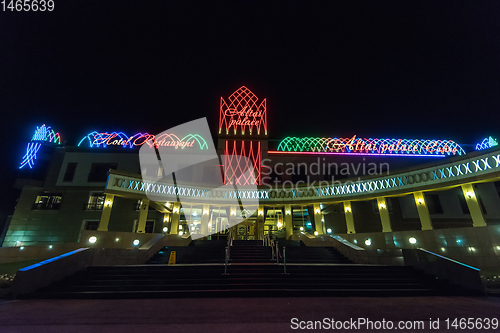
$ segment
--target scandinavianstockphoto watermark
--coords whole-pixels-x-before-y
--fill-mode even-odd
[[[294,190],[306,190],[324,187],[344,185],[351,185],[362,182],[361,176],[377,176],[389,175],[389,163],[380,163],[366,162],[365,157],[360,163],[349,163],[345,162],[339,163],[326,161],[326,159],[318,157],[314,163],[306,163],[302,162],[298,163],[285,163],[281,162],[273,163],[273,159],[263,159],[262,163],[261,176],[262,185],[269,190],[291,191]]]
[[[348,176],[381,175],[385,174],[389,175],[389,163],[375,163],[371,162],[367,163],[364,157],[360,163],[350,163],[344,162],[340,163],[334,162],[329,162],[324,158],[318,158],[312,163],[299,162],[301,163],[287,163],[279,162],[273,164],[273,160],[268,158],[262,160],[262,164],[261,175],[268,175],[274,174],[279,175],[295,175],[302,174],[315,176],[336,174],[334,175]]]

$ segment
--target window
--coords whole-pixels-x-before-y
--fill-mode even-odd
[[[66,171],[63,178],[63,182],[72,182],[76,171],[77,163],[73,162],[69,163],[67,165]]]
[[[37,197],[32,208],[34,210],[58,210],[60,207],[62,197],[61,195],[49,194],[43,194],[38,196]]]
[[[100,220],[88,220],[84,222],[84,230],[92,230],[96,231],[98,229]]]
[[[462,212],[467,215],[471,213],[470,212],[467,204],[464,195],[460,193],[459,195],[458,193],[458,197],[460,204]]]
[[[474,184],[475,194],[476,197],[482,213],[483,215],[487,214],[487,212],[483,201],[480,192],[480,187],[478,184]]]
[[[145,229],[145,233],[153,233],[154,231],[154,227],[155,221],[153,220],[149,220],[147,221],[146,222]]]
[[[92,163],[91,170],[88,177],[88,182],[106,182],[107,178],[107,174],[110,169],[116,169],[118,164],[114,163]]]
[[[147,220],[145,226],[145,233],[153,233],[154,231],[155,220]],[[139,220],[134,220],[134,222],[132,230],[133,233],[137,233],[138,231],[139,224]]]
[[[104,205],[105,198],[105,194],[102,192],[91,192],[89,198],[88,202],[86,205],[85,210],[102,210]]]
[[[443,209],[438,194],[425,194],[425,200],[427,204],[428,208],[430,214],[443,214]]]

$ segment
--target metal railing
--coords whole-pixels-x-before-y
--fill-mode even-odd
[[[229,262],[230,256],[230,250],[233,243],[233,233],[231,228],[228,233],[227,242],[225,249],[225,257],[224,270],[224,274],[222,275],[228,275],[227,271],[227,267]]]
[[[286,269],[286,248],[284,245],[283,250],[283,260],[284,274],[287,274]]]

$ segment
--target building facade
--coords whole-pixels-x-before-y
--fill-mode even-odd
[[[291,136],[278,141],[269,138],[266,100],[261,100],[244,86],[225,99],[221,98],[219,123],[214,158],[202,163],[178,167],[173,179],[160,168],[153,170],[141,166],[139,150],[143,147],[172,149],[169,159],[176,160],[179,152],[209,149],[213,138],[206,135],[170,133],[155,135],[140,133],[130,136],[120,132],[91,132],[73,145],[61,145],[60,135],[45,125],[38,128],[27,148],[16,184],[22,191],[2,246],[50,246],[61,243],[85,242],[81,235],[85,231],[165,234],[176,234],[182,237],[197,235],[211,239],[221,239],[232,228],[239,239],[260,239],[268,232],[287,239],[300,232],[313,236],[341,235],[355,243],[369,241],[355,235],[378,234],[388,244],[386,235],[392,235],[391,247],[402,247],[393,235],[397,233],[443,230],[450,232],[486,227],[489,233],[500,224],[500,150],[491,138],[479,144],[477,150],[467,152],[452,140],[383,139],[361,138],[354,135],[348,138],[300,138]],[[157,184],[143,177],[150,172],[167,181]],[[208,185],[220,175],[223,184],[233,187],[220,188]],[[253,199],[252,210],[238,204],[247,199]],[[495,251],[500,251],[500,245],[494,239],[489,246]],[[234,226],[233,219],[242,216],[244,221]],[[177,183],[183,174],[190,182]],[[162,194],[170,194],[171,200],[163,200]],[[434,247],[449,246],[436,243]]]

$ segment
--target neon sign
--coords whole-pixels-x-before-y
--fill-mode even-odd
[[[240,141],[228,140],[225,142],[224,163],[224,184],[245,185],[261,185],[261,166],[262,162],[261,145],[260,141]],[[253,173],[245,173],[246,170],[252,169],[249,165],[250,161],[253,164]],[[244,156],[248,159],[242,159],[241,156]],[[238,174],[238,178],[234,176]]]
[[[50,126],[43,125],[37,128],[31,140],[27,145],[26,152],[23,158],[19,170],[27,166],[31,169],[33,168],[36,158],[38,152],[43,144],[61,144],[60,134],[55,132]]]
[[[235,135],[239,132],[243,135],[248,131],[251,136],[254,130],[259,136],[262,130],[266,136],[267,134],[267,119],[266,98],[260,104],[256,104],[259,98],[243,85],[229,97],[227,103],[221,96],[220,108],[219,131],[220,135],[224,129],[226,135],[230,134],[231,129]]]
[[[197,134],[189,134],[182,138],[180,138],[174,134],[162,134],[157,136],[146,133],[137,133],[131,136],[128,136],[122,132],[94,132],[96,131],[90,133],[80,140],[78,146],[84,146],[101,148],[105,148],[109,146],[119,146],[131,148],[147,144],[151,147],[174,147],[175,149],[179,149],[198,147],[202,150],[204,149],[208,149],[208,145],[204,138]]]
[[[466,152],[455,142],[451,140],[430,140],[408,139],[396,139],[358,138],[354,136],[350,138],[322,138],[308,137],[304,138],[292,137],[287,137],[281,141],[278,147],[278,152],[311,153],[350,154],[377,155],[419,156],[431,156],[462,155]]]
[[[490,136],[489,138],[485,138],[481,143],[476,144],[476,150],[482,150],[490,148],[498,145],[498,142]]]

